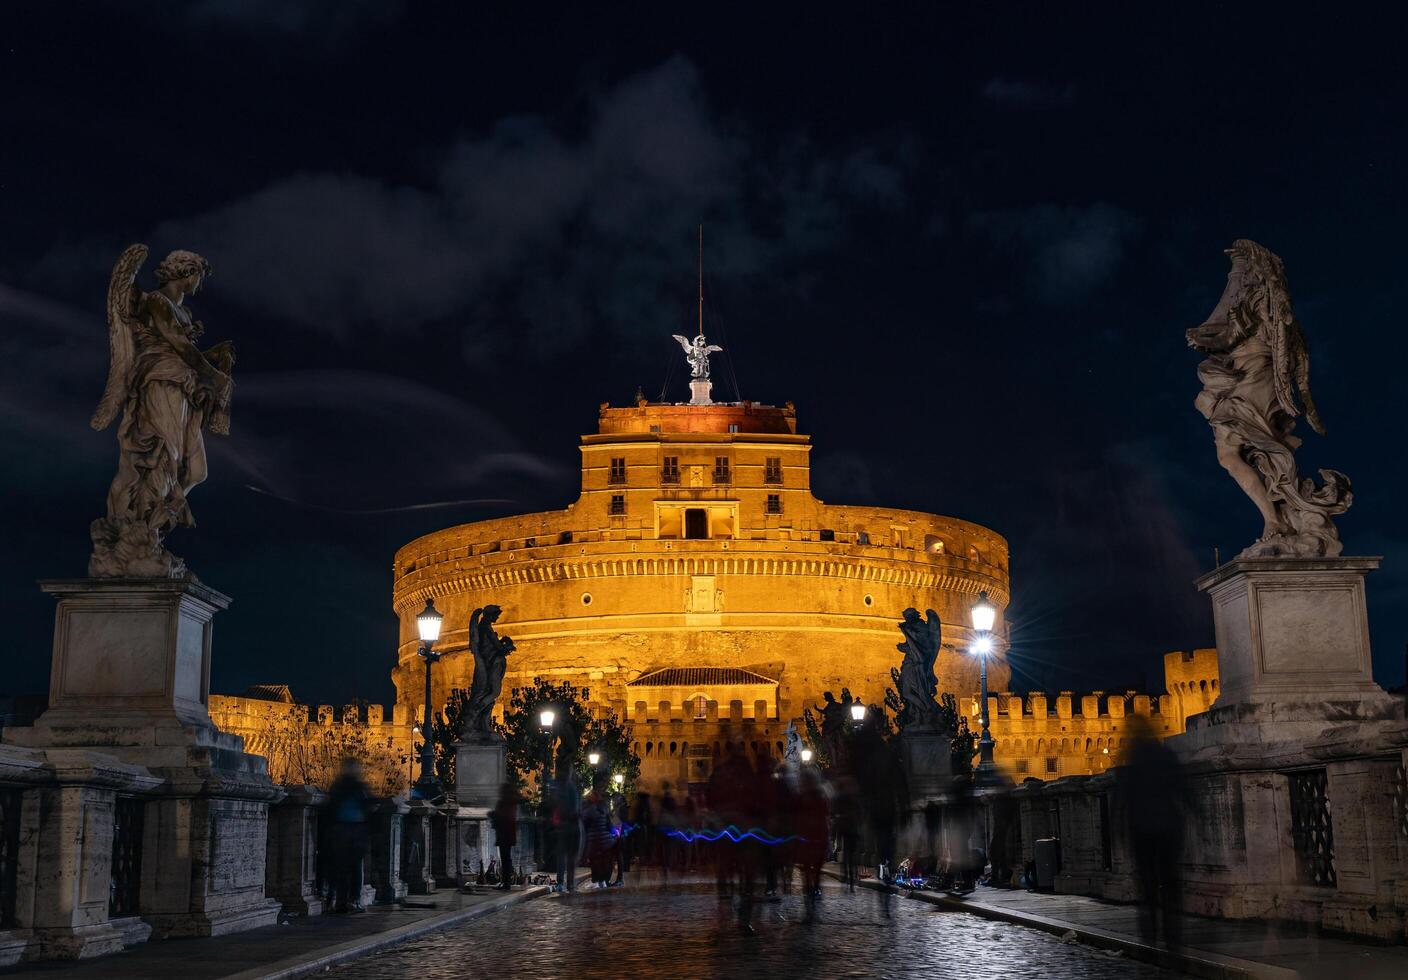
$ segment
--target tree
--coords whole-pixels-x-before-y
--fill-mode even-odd
[[[442,787],[451,792],[456,785],[456,743],[460,740],[464,716],[468,706],[468,693],[462,688],[452,688],[443,709],[432,716],[432,729],[431,738],[435,756],[435,769]]]
[[[631,790],[639,776],[640,760],[633,750],[630,735],[622,719],[611,713],[599,718],[593,718],[588,704],[589,690],[564,682],[556,685],[542,678],[535,678],[531,687],[514,688],[501,728],[507,741],[509,778],[522,790],[527,789],[531,776],[537,789],[549,747],[549,737],[559,741],[555,751],[572,757],[575,775],[581,785],[589,787],[594,773],[587,759],[587,752],[599,752],[602,758],[596,771],[624,776],[624,789]],[[539,716],[540,710],[550,705],[557,715],[552,737],[541,731]]]

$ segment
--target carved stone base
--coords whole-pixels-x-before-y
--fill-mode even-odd
[[[948,736],[935,733],[918,733],[903,730],[900,735],[900,748],[912,802],[917,806],[946,794],[952,781],[951,741]]]
[[[459,806],[492,808],[496,805],[506,776],[506,743],[502,737],[492,736],[462,741],[456,744],[456,775],[455,798]]]
[[[707,379],[695,379],[690,382],[691,398],[689,405],[709,405],[714,404],[711,397],[712,382]]]
[[[1396,701],[1373,682],[1364,590],[1364,574],[1378,567],[1380,558],[1237,559],[1200,578],[1195,584],[1212,598],[1220,674],[1220,692],[1210,710],[1189,720],[1187,733],[1169,742],[1181,752],[1222,744],[1232,751],[1263,751],[1268,742],[1307,743],[1333,728],[1391,721],[1399,711]]]

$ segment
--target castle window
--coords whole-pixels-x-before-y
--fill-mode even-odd
[[[695,719],[707,719],[707,712],[708,700],[705,695],[701,694],[693,698],[694,714]]]
[[[1021,774],[1028,774],[1030,771],[1030,762],[1026,759],[1017,759],[1014,764],[1016,773]]]
[[[608,481],[612,484],[623,484],[627,482],[626,469],[626,459],[617,457],[611,459],[610,464]]]
[[[866,546],[870,545],[870,538],[867,531],[859,531],[857,534],[857,544]]]
[[[677,456],[667,456],[663,458],[661,474],[661,480],[662,484],[678,484],[680,481],[680,476],[679,465]]]
[[[768,494],[766,500],[766,513],[771,514],[782,514],[782,503],[780,494]]]
[[[713,473],[713,483],[718,484],[727,484],[731,482],[730,462],[728,456],[716,456]]]
[[[564,531],[559,534],[558,539],[558,544],[567,544],[572,543],[573,537],[573,531]]]
[[[819,532],[819,540],[825,542],[833,542],[836,540],[835,535],[835,531],[831,529],[821,529]]]
[[[708,538],[708,514],[704,508],[689,508],[685,511],[684,530],[684,538],[689,539],[700,540]]]
[[[649,432],[652,434],[659,434],[661,431],[661,426],[657,424],[649,425]]]
[[[926,535],[925,544],[925,548],[926,552],[937,555],[943,555],[946,551],[946,545],[943,539],[935,535]]]
[[[738,423],[728,423],[728,433],[736,433],[740,432]]]
[[[865,594],[863,598],[864,605],[868,607],[873,605],[874,600],[872,594]]]
[[[1047,774],[1059,774],[1059,759],[1054,757],[1047,757],[1045,760],[1045,770]]]
[[[532,548],[536,546],[536,538],[526,538],[524,541],[524,548]]]
[[[610,503],[609,512],[610,515],[624,515],[626,512],[626,503],[624,494],[612,494]]]
[[[783,482],[781,461],[781,457],[767,457],[765,461],[765,467],[764,480],[765,484],[775,485],[779,485]]]
[[[593,598],[590,593],[583,593],[581,597],[581,602],[584,607],[590,605],[593,600]]]
[[[980,554],[978,550],[975,546],[969,546],[967,554],[969,560],[975,562],[980,561]]]

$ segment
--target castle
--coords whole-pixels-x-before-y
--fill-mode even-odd
[[[781,754],[785,730],[826,692],[846,688],[866,703],[880,703],[898,657],[898,623],[905,608],[936,609],[944,625],[936,669],[940,691],[955,692],[976,730],[978,663],[970,653],[969,608],[983,591],[1000,610],[995,633],[1006,634],[1001,612],[1010,602],[1007,541],[990,529],[958,518],[872,506],[827,505],[810,492],[810,438],[798,431],[795,409],[748,402],[713,404],[697,382],[694,402],[600,406],[596,432],[581,437],[581,495],[565,509],[468,523],[417,538],[396,552],[392,602],[401,625],[392,722],[377,718],[378,739],[410,742],[410,721],[422,715],[425,664],[418,656],[415,618],[430,598],[445,615],[432,682],[432,705],[441,706],[452,688],[469,688],[473,670],[467,630],[472,610],[493,603],[502,607],[501,631],[515,639],[499,711],[511,690],[540,677],[585,686],[596,711],[611,711],[630,722],[646,785],[701,783],[724,742],[741,738],[755,750]],[[1216,651],[1167,655],[1167,693],[1016,698],[1006,693],[1011,673],[999,646],[988,667],[996,761],[1016,779],[1102,771],[1118,753],[1126,714],[1148,714],[1161,734],[1173,734],[1216,696]],[[223,728],[257,736],[262,715],[236,698],[212,698],[211,714]]]

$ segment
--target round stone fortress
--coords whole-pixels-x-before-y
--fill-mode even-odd
[[[424,698],[424,664],[416,655],[416,615],[431,596],[445,617],[431,700],[440,706],[450,688],[470,686],[474,663],[466,645],[470,612],[491,602],[503,607],[499,630],[515,639],[499,710],[513,688],[543,677],[588,687],[594,704],[615,709],[641,731],[673,720],[746,721],[770,739],[827,691],[847,687],[866,702],[879,701],[900,658],[898,622],[905,607],[934,608],[943,620],[943,646],[936,668],[941,690],[965,696],[978,687],[978,665],[969,654],[969,608],[983,590],[1003,610],[1010,600],[1006,540],[976,523],[914,511],[825,504],[810,493],[809,437],[797,432],[795,410],[751,403],[691,405],[641,402],[630,408],[600,408],[598,432],[582,437],[581,496],[566,509],[469,523],[418,538],[396,552],[393,602],[401,624],[398,663],[393,673],[399,707],[417,718]],[[1006,690],[1010,670],[1000,658],[990,665],[990,688]]]

